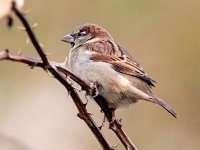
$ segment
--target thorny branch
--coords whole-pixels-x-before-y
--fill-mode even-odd
[[[9,60],[23,63],[27,64],[33,68],[34,67],[40,67],[52,73],[52,74],[56,79],[60,81],[61,84],[67,89],[75,104],[79,112],[78,115],[81,119],[83,119],[95,136],[101,145],[103,149],[110,150],[116,148],[114,147],[109,145],[109,144],[104,137],[99,128],[91,117],[80,98],[75,89],[73,88],[64,75],[68,76],[82,87],[82,90],[85,90],[90,95],[93,90],[93,88],[87,83],[68,69],[59,64],[55,62],[49,61],[45,53],[45,50],[39,45],[39,41],[37,39],[28,22],[24,16],[15,6],[15,4],[14,3],[12,9],[15,14],[20,20],[24,26],[29,37],[40,57],[40,58],[27,57],[27,56],[20,55],[14,54],[10,54],[8,50],[2,51],[0,53],[0,60]],[[123,144],[127,150],[136,150],[136,147],[134,145],[122,129],[122,125],[121,124],[115,117],[113,112],[114,112],[107,104],[104,98],[99,95],[97,95],[97,96],[93,98],[101,108],[110,124],[110,130],[111,128]]]
[[[15,4],[13,4],[13,8],[12,9],[15,14],[20,20],[26,29],[26,31],[40,57],[42,60],[45,69],[52,73],[53,76],[62,83],[65,88],[67,89],[75,104],[79,112],[79,115],[77,116],[82,116],[79,118],[83,119],[95,136],[103,148],[104,149],[112,149],[112,148],[106,140],[94,121],[93,120],[90,115],[87,111],[84,105],[79,96],[72,86],[71,85],[61,73],[57,70],[55,66],[51,64],[45,54],[45,52],[39,44],[39,43],[27,20],[26,19],[22,14],[15,6]]]

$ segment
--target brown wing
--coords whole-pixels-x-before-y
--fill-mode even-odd
[[[119,72],[129,75],[137,77],[144,81],[150,86],[154,86],[154,84],[152,83],[156,82],[149,77],[147,75],[144,71],[140,64],[133,60],[133,59],[130,54],[112,40],[111,39],[103,40],[102,38],[102,40],[95,42],[90,43],[83,45],[85,46],[87,50],[93,51],[97,53],[96,55],[93,55],[91,59],[95,59],[97,61],[102,61],[107,62],[112,64],[114,69]]]
[[[119,57],[109,55],[101,54],[94,54],[89,58],[92,60],[98,62],[105,62],[111,64],[114,70],[123,74],[124,74],[136,77],[142,80],[148,84],[150,86],[154,86],[153,82],[156,82],[150,78],[145,74],[143,70],[141,70],[138,66],[139,64],[136,65],[129,60],[122,59]]]

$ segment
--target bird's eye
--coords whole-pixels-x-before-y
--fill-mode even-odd
[[[78,32],[77,34],[79,37],[87,35],[86,34],[86,32],[84,31],[82,32]]]

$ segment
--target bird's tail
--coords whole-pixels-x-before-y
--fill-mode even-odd
[[[177,118],[177,114],[169,104],[168,104],[163,100],[159,98],[155,97],[153,99],[154,102],[161,106],[166,110],[173,116],[176,118]]]

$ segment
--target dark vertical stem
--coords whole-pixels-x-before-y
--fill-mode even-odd
[[[42,60],[44,64],[44,68],[48,69],[55,77],[57,79],[63,84],[68,91],[74,102],[76,106],[79,111],[79,117],[85,121],[85,122],[93,133],[101,145],[103,149],[107,150],[111,150],[113,149],[105,139],[105,138],[87,111],[84,104],[82,102],[80,98],[74,89],[65,79],[57,70],[56,67],[50,64],[47,57],[46,58],[45,52],[39,44],[39,43],[27,20],[26,19],[19,10],[15,7],[15,3],[13,3],[12,11],[13,9],[13,11],[20,20],[26,29],[28,35],[31,40],[31,41],[38,53]]]

